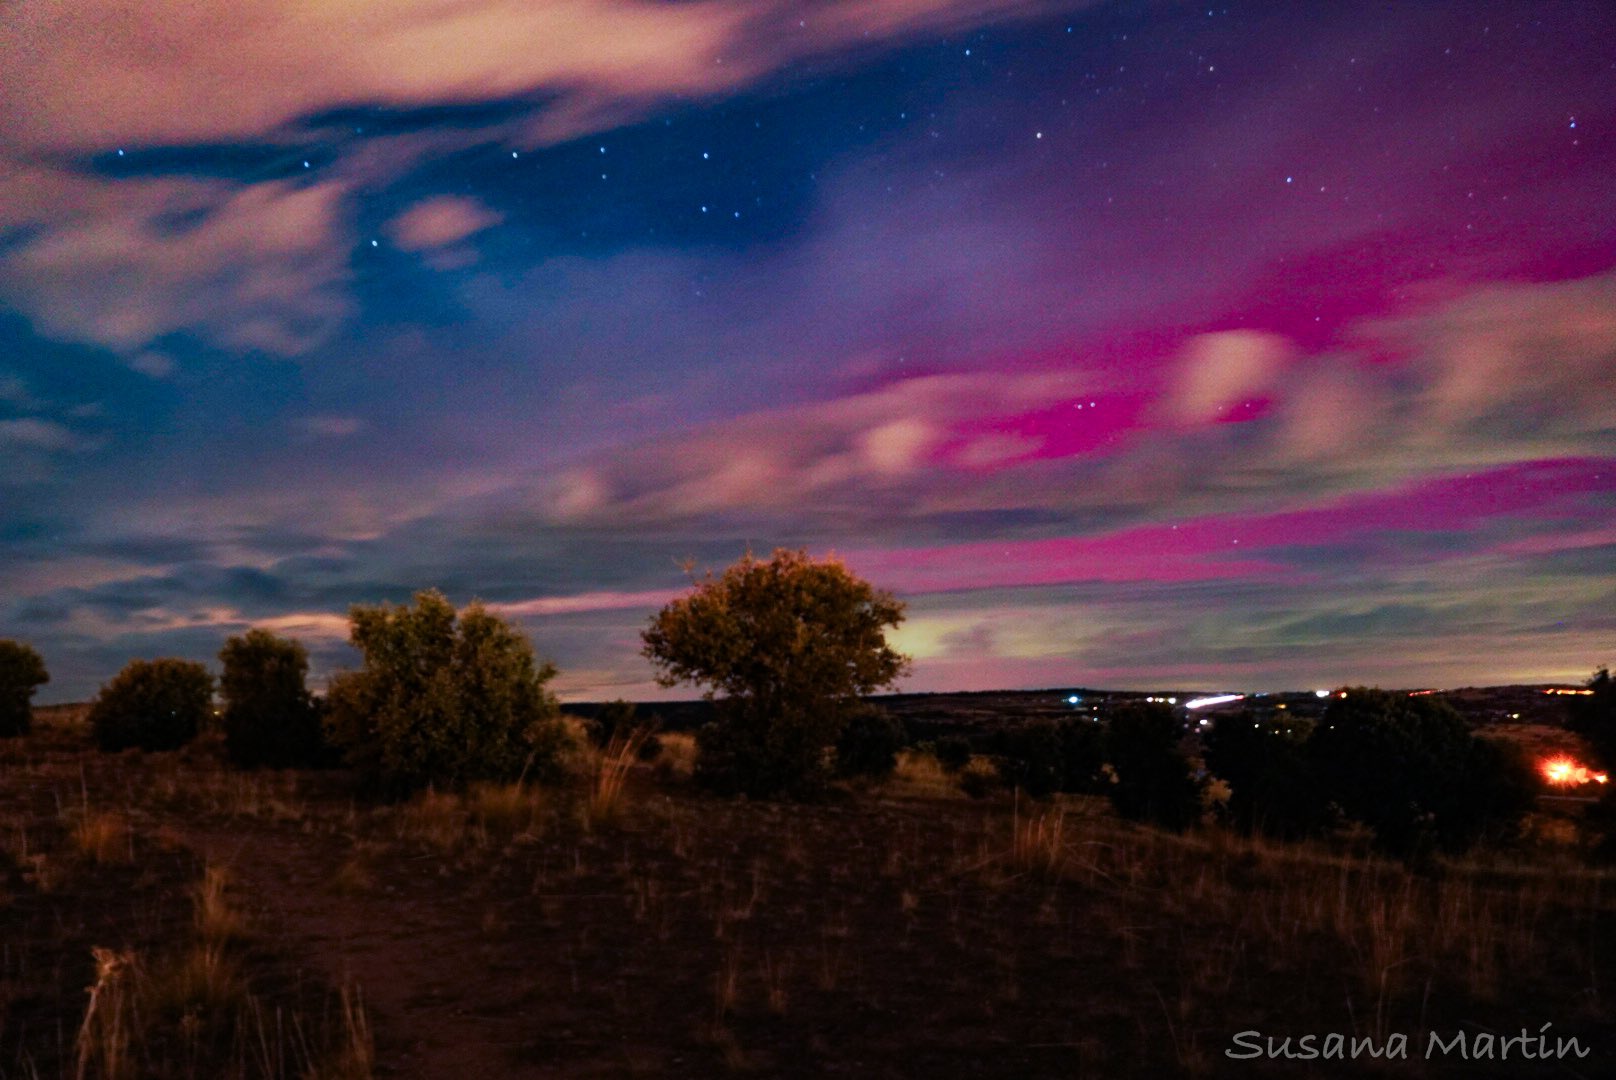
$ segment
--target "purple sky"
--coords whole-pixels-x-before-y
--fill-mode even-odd
[[[225,636],[261,624],[306,641],[320,677],[355,660],[343,642],[348,604],[404,600],[425,586],[505,610],[559,666],[564,697],[651,696],[637,631],[700,568],[783,545],[833,553],[910,604],[898,642],[917,659],[906,689],[1187,685],[1259,690],[1359,682],[1406,686],[1579,679],[1616,658],[1616,16],[1608,2],[1218,5],[951,0],[420,2],[57,4],[19,0],[0,13],[0,636],[34,642],[55,676],[40,700],[81,700],[132,657],[214,658]]]

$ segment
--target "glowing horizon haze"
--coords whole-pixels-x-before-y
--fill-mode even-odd
[[[690,585],[683,565],[720,570],[748,549],[832,553],[909,604],[897,644],[917,658],[906,691],[1057,687],[1270,689],[1579,681],[1616,655],[1616,12],[1608,3],[1220,4],[1022,0],[630,0],[152,3],[17,1],[0,14],[0,635],[35,644],[53,673],[40,702],[83,700],[133,657],[215,659],[226,636],[265,625],[310,647],[317,681],[357,660],[345,644],[347,608],[440,587],[457,605],[479,597],[520,624],[558,667],[563,698],[687,697],[655,689],[637,635],[655,609]]]

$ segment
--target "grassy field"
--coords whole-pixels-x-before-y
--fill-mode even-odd
[[[100,755],[90,748],[75,709],[42,710],[34,735],[0,744],[0,1077],[986,1076],[1001,1077],[1613,1075],[1616,1039],[1616,876],[1584,867],[1567,847],[1547,842],[1414,870],[1339,846],[1289,846],[1242,839],[1211,828],[1179,838],[1118,822],[1098,800],[965,799],[929,756],[907,755],[895,777],[814,806],[717,800],[689,786],[690,739],[667,735],[657,761],[580,749],[562,787],[498,786],[380,806],[356,798],[341,773],[235,773],[208,738],[179,753]],[[1256,1031],[1264,1039],[1340,1033],[1385,1047],[1406,1036],[1409,1060],[1231,1060],[1235,1034]],[[1541,1060],[1474,1061],[1480,1036],[1537,1036],[1546,1023],[1548,1044],[1574,1035],[1593,1055]],[[1430,1031],[1447,1043],[1464,1032],[1470,1061],[1451,1050],[1425,1061]]]

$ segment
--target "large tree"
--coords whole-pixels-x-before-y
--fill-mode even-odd
[[[889,593],[872,587],[834,558],[812,559],[806,552],[778,549],[766,562],[748,554],[718,577],[708,574],[690,594],[663,607],[643,633],[643,653],[657,668],[657,680],[663,687],[692,682],[717,704],[717,720],[700,733],[700,774],[717,788],[754,794],[798,792],[814,787],[825,776],[826,752],[862,705],[862,697],[894,683],[908,670],[910,659],[887,644],[886,630],[900,625],[905,606]]]

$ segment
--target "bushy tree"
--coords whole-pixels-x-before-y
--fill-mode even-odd
[[[1208,768],[1229,785],[1228,815],[1234,825],[1243,832],[1259,831],[1284,838],[1297,838],[1317,834],[1329,823],[1328,807],[1307,746],[1314,724],[1304,721],[1262,719],[1248,712],[1220,718],[1203,741]]]
[[[1454,708],[1436,696],[1415,696],[1359,687],[1333,698],[1309,742],[1309,753],[1323,793],[1349,817],[1372,827],[1378,847],[1397,855],[1417,855],[1434,850],[1463,851],[1488,832],[1506,832],[1518,822],[1530,802],[1531,776],[1518,754],[1508,747],[1474,736]]]
[[[38,686],[48,683],[49,676],[43,660],[35,650],[27,644],[11,640],[0,640],[0,738],[27,734],[30,730],[32,717],[31,700]]]
[[[716,720],[698,732],[698,776],[718,790],[760,795],[809,792],[826,778],[826,754],[855,712],[863,696],[894,683],[908,668],[909,659],[888,646],[884,633],[903,619],[903,604],[855,576],[835,558],[813,560],[805,552],[778,549],[767,562],[748,555],[716,578],[710,572],[690,594],[663,607],[643,633],[643,654],[655,665],[660,685],[697,684],[716,705]]]
[[[1196,776],[1191,762],[1180,747],[1182,736],[1175,712],[1168,704],[1129,700],[1110,711],[1105,738],[1106,756],[1117,776],[1108,793],[1117,812],[1125,818],[1150,822],[1178,832],[1196,823],[1201,817],[1204,782]]]
[[[907,744],[908,736],[903,722],[880,708],[867,708],[854,712],[835,743],[836,772],[845,777],[884,777],[892,774],[896,766],[898,752]]]
[[[280,638],[265,629],[255,628],[242,635],[229,638],[221,651],[222,672],[220,680],[226,748],[231,761],[242,767],[315,767],[326,763],[330,755],[323,734],[318,703],[305,686],[309,658],[305,649],[298,641]]]
[[[440,592],[426,591],[416,594],[413,606],[355,606],[350,613],[350,642],[363,654],[364,668],[335,677],[327,696],[326,734],[351,765],[384,790],[399,793],[430,785],[455,787],[479,780],[508,780],[524,774],[540,778],[555,769],[564,741],[557,702],[544,685],[556,674],[554,666],[537,662],[528,639],[476,602],[458,613]]]
[[[194,739],[212,712],[213,678],[201,664],[172,658],[130,662],[111,682],[103,686],[91,706],[88,719],[96,742],[102,750],[113,751],[134,748],[154,751],[175,749]]]

